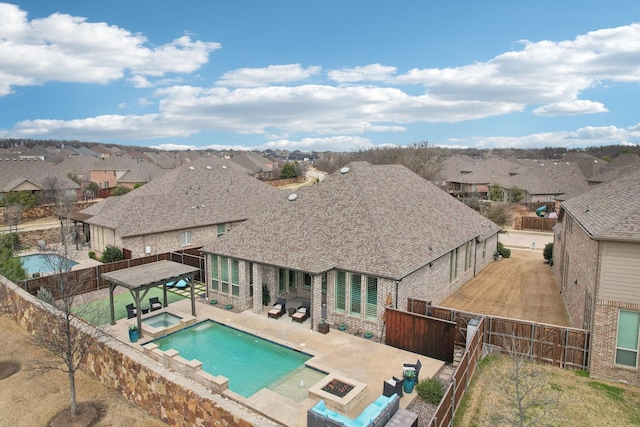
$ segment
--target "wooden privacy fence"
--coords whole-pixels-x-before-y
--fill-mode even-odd
[[[557,218],[544,218],[527,216],[523,216],[521,219],[521,229],[526,230],[552,231],[553,226],[555,226],[557,222]]]
[[[123,269],[151,263],[163,260],[168,260],[198,268],[201,270],[195,275],[195,280],[203,282],[205,279],[205,258],[201,256],[199,249],[189,249],[178,252],[171,252],[144,257],[124,260],[83,269],[74,270],[57,275],[57,280],[65,280],[65,283],[73,283],[77,294],[89,292],[108,287],[108,283],[100,277],[102,274]],[[37,295],[38,290],[43,286],[49,289],[52,279],[52,275],[21,281],[18,285],[28,292],[33,295]]]
[[[409,299],[408,310],[421,314],[426,313],[427,307],[433,317],[456,322],[455,341],[457,345],[464,346],[466,342],[467,324],[471,318],[484,318],[484,343],[500,347],[505,351],[509,350],[506,346],[514,348],[526,349],[531,359],[563,368],[588,369],[590,335],[586,330],[546,324],[459,311],[443,307],[431,306],[425,301]]]

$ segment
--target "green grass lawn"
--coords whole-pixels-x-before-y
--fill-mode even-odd
[[[110,322],[109,305],[109,297],[76,307],[74,311],[78,316],[91,323],[97,326],[101,326]],[[133,298],[130,292],[125,292],[120,294],[114,295],[114,311],[116,320],[127,318],[126,305],[133,302]],[[162,286],[150,288],[142,303],[143,306],[149,306],[148,299],[155,296],[162,302]],[[168,290],[167,295],[167,303],[169,304],[186,298]]]

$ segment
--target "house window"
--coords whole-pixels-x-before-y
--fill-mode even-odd
[[[345,313],[346,305],[346,272],[342,271],[338,271],[336,274],[335,291],[335,311],[339,313]]]
[[[228,257],[220,257],[220,268],[221,272],[220,279],[221,288],[221,292],[225,293],[229,293],[229,274],[228,261]]]
[[[239,296],[239,260],[221,256],[217,256],[213,255],[211,258],[212,269],[212,289],[219,292],[233,295],[234,296]]]
[[[232,259],[231,262],[231,294],[234,296],[239,296],[239,261],[236,259]]]
[[[312,278],[310,274],[306,273],[304,273],[303,288],[306,289],[311,289],[312,285]]]
[[[483,242],[482,255],[483,259],[485,258],[486,254],[486,248],[487,242],[485,239]]]
[[[358,274],[353,274],[342,271],[336,271],[335,294],[335,311],[341,313],[347,313],[352,316],[361,317],[371,320],[377,320],[377,314],[378,290],[377,278]]]
[[[327,273],[323,273],[322,276],[322,283],[321,287],[322,289],[322,293],[326,294],[327,292]]]
[[[288,271],[288,275],[289,289],[290,291],[295,289],[296,287],[296,273],[293,271]]]
[[[457,269],[458,251],[459,250],[455,249],[450,252],[450,277],[449,279],[451,283],[457,279]]]
[[[225,224],[217,224],[217,237],[221,237],[224,234],[226,230]]]
[[[638,347],[640,332],[640,312],[624,311],[622,309],[619,313],[616,350],[616,364],[636,368],[638,365]]]
[[[212,283],[211,281],[212,290],[218,291],[219,289],[219,273],[218,256],[214,255],[211,255],[211,265]]]
[[[468,242],[466,245],[465,250],[465,271],[467,271],[471,268],[472,262],[472,242]]]
[[[281,268],[279,270],[279,292],[284,293],[282,292],[286,292],[286,270]]]
[[[361,311],[362,293],[362,276],[358,274],[351,274],[350,297],[350,315],[360,315]]]
[[[378,291],[377,282],[377,278],[373,277],[367,277],[366,296],[366,318],[370,320],[377,320],[377,299]]]
[[[192,232],[190,231],[185,231],[180,233],[180,240],[181,246],[187,246],[191,245],[192,241]]]

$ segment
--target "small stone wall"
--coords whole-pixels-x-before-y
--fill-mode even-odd
[[[91,352],[82,368],[107,385],[121,392],[127,399],[146,410],[150,414],[173,426],[232,427],[264,427],[277,425],[240,405],[215,393],[201,384],[196,383],[173,371],[171,367],[156,364],[139,351],[110,337],[101,338],[100,350]],[[5,278],[0,275],[0,311],[4,311],[21,326],[32,333],[38,324],[51,324],[48,320],[53,314],[54,309],[46,306]],[[184,365],[190,369],[195,368],[187,363]],[[52,328],[50,332],[53,334],[57,332]]]

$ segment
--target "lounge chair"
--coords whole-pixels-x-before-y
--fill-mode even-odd
[[[283,315],[286,311],[286,299],[284,298],[278,298],[277,303],[273,305],[272,309],[268,312],[268,317],[277,319]]]
[[[183,289],[187,288],[188,284],[187,283],[185,280],[181,280],[175,284],[175,288],[178,289]]]
[[[154,311],[159,310],[162,308],[162,304],[159,299],[158,297],[153,297],[149,299],[149,303],[150,311]]]
[[[291,317],[292,321],[299,322],[297,323],[302,323],[307,319],[310,317],[310,303],[308,302],[303,302],[302,304],[297,310]]]
[[[403,397],[403,391],[404,379],[399,379],[393,376],[392,379],[384,381],[383,386],[383,395],[390,398],[393,394],[397,394],[399,397]]]
[[[416,372],[415,378],[415,382],[418,383],[419,381],[419,373],[422,365],[420,361],[419,358],[415,364],[409,364],[405,363],[403,366],[403,370],[410,369],[415,369],[415,374]]]
[[[133,318],[136,317],[137,313],[137,311],[133,303],[126,305],[127,315],[127,319]]]

